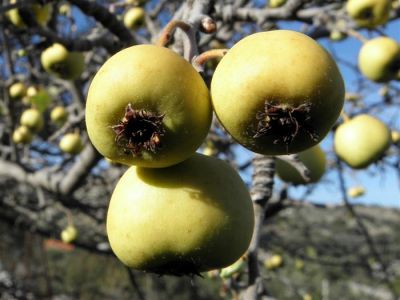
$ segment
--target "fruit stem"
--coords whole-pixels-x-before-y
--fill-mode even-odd
[[[161,32],[160,36],[157,43],[155,44],[158,46],[165,47],[169,41],[172,36],[172,35],[176,28],[181,28],[179,29],[183,30],[187,35],[191,28],[191,26],[190,25],[182,21],[174,19],[175,20],[172,20],[165,26]]]
[[[197,56],[195,56],[192,60],[192,64],[195,69],[199,72],[205,71],[204,70],[204,66],[206,62],[212,59],[221,58],[228,52],[228,49],[214,49],[203,52]]]
[[[66,211],[67,221],[68,226],[73,226],[73,222],[72,215],[70,211]]]
[[[353,37],[360,41],[360,42],[364,44],[365,43],[369,40],[363,36],[363,35],[356,31],[352,29],[346,29],[345,33],[348,35]]]

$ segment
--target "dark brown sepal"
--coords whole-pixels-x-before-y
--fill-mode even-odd
[[[133,109],[130,103],[129,103],[126,108],[124,117],[119,124],[111,127],[116,134],[115,141],[126,153],[130,153],[136,156],[141,156],[143,151],[148,151],[156,154],[162,146],[161,138],[166,133],[162,123],[165,114],[159,114],[141,109],[139,110]]]
[[[290,106],[289,105],[275,104],[265,101],[264,111],[257,112],[256,118],[258,121],[256,132],[253,137],[257,138],[270,135],[275,138],[273,142],[275,144],[284,144],[289,146],[297,135],[302,131],[307,133],[313,141],[318,141],[319,136],[318,135],[309,123],[310,117],[311,104],[307,103],[301,104],[296,107]]]

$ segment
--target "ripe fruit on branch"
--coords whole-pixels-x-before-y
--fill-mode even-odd
[[[346,5],[346,10],[350,17],[355,21],[357,25],[361,27],[372,28],[384,24],[388,21],[390,12],[391,4],[391,0],[349,0]]]
[[[76,133],[69,133],[63,136],[61,140],[60,141],[59,146],[62,151],[69,154],[75,155],[81,152],[83,148],[83,144],[79,133],[75,132]]]
[[[29,129],[25,126],[20,126],[13,132],[12,139],[14,143],[19,144],[27,144],[31,143],[33,137],[32,134]]]
[[[269,7],[274,8],[280,7],[284,5],[287,1],[288,0],[270,0],[268,1]]]
[[[32,109],[25,110],[22,114],[20,120],[21,125],[28,127],[28,128],[34,132],[38,132],[42,129],[44,124],[44,120],[42,115],[40,111],[34,108],[30,108]]]
[[[360,70],[364,76],[371,80],[378,82],[386,82],[396,78],[400,73],[400,45],[393,39],[386,37],[380,37],[367,41],[362,47],[359,53],[358,62]]]
[[[139,45],[122,50],[106,61],[94,78],[90,86],[86,106],[86,122],[88,133],[92,143],[102,155],[120,163],[148,167],[166,167],[180,162],[192,155],[201,144],[206,136],[210,127],[212,112],[208,89],[201,77],[189,63],[170,49],[149,45]]]
[[[320,146],[317,145],[299,153],[299,160],[305,165],[309,172],[309,176],[310,180],[306,181],[296,169],[292,166],[286,162],[278,159],[276,162],[276,173],[283,181],[288,182],[294,184],[304,184],[317,182],[321,178],[325,172],[326,164],[326,157]]]
[[[392,130],[391,133],[391,139],[393,144],[398,144],[400,141],[400,132],[396,130]]]
[[[355,198],[360,197],[365,194],[365,189],[361,186],[356,186],[348,189],[347,193],[349,197]]]
[[[75,226],[71,225],[69,225],[64,229],[62,230],[61,235],[61,240],[65,243],[70,243],[77,239],[78,232]]]
[[[34,86],[30,86],[27,90],[26,97],[23,98],[23,100],[24,104],[31,105],[43,113],[48,107],[50,104],[52,100],[51,96],[45,88],[41,86],[36,87]]]
[[[247,148],[255,152],[268,155],[275,155],[300,152],[318,143],[323,139],[339,116],[344,100],[344,85],[343,80],[334,60],[317,42],[302,33],[286,30],[278,30],[258,33],[246,37],[231,48],[218,65],[212,78],[211,89],[212,102],[217,116],[221,123],[234,139]]]
[[[27,7],[33,14],[36,20],[41,26],[45,26],[47,24],[51,17],[52,9],[52,5],[50,4],[40,5],[42,4],[31,4],[33,5],[28,5]],[[22,28],[26,27],[26,26],[19,12],[19,8],[16,8],[9,10],[6,14],[11,23],[20,28]],[[13,4],[19,2],[23,2],[21,1],[11,0],[9,4]]]
[[[251,240],[254,223],[254,216],[252,204],[246,185],[230,165],[219,159],[199,154],[196,154],[179,164],[165,168],[148,168],[132,167],[122,176],[115,189],[111,199],[107,217],[107,233],[112,250],[125,265],[137,269],[160,274],[185,275],[195,275],[201,272],[229,266],[241,257],[247,249]]]
[[[145,19],[145,11],[143,8],[139,7],[135,7],[131,8],[125,13],[123,21],[125,26],[130,29],[135,29],[140,26],[144,24],[143,23]]]
[[[84,55],[80,52],[71,52],[67,50],[64,46],[58,43],[56,43],[51,46],[43,51],[41,55],[41,62],[44,69],[48,72],[62,78],[72,80],[79,78],[83,71],[85,66],[84,63]]]
[[[269,258],[264,261],[264,266],[269,270],[273,270],[278,268],[282,266],[283,264],[283,258],[282,256],[278,254],[274,254]]]
[[[64,124],[68,117],[68,113],[64,107],[62,106],[55,106],[50,113],[50,120],[58,126],[60,126]]]
[[[27,89],[24,83],[22,82],[16,82],[9,87],[9,94],[12,99],[19,99],[23,98],[26,94]]]
[[[381,158],[384,153],[389,147],[391,143],[391,136],[390,131],[386,125],[379,120],[371,116],[364,114],[355,117],[339,126],[336,131],[334,137],[334,146],[336,154],[351,167],[355,169],[362,169]]]

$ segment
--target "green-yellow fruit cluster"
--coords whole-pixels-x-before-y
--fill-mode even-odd
[[[41,5],[39,4],[33,4],[28,6],[36,20],[39,25],[44,26],[47,24],[51,17],[52,9],[52,5],[50,4]],[[9,10],[6,14],[11,23],[20,28],[25,28],[26,26],[21,16],[20,15],[18,7],[13,9]],[[11,4],[17,3],[17,0],[11,0],[10,3]]]
[[[343,104],[344,84],[336,65],[328,53],[312,39],[300,33],[284,30],[252,35],[235,45],[221,61],[214,75],[211,91],[212,97],[204,81],[191,64],[170,49],[151,45],[138,45],[120,51],[105,62],[91,82],[86,103],[86,124],[89,137],[96,150],[112,161],[131,166],[118,182],[112,196],[107,217],[107,232],[112,250],[125,265],[136,269],[162,274],[191,275],[232,265],[244,254],[251,240],[254,223],[254,212],[248,189],[235,170],[226,163],[216,158],[194,153],[204,141],[209,130],[212,116],[212,102],[222,125],[243,145],[256,152],[272,154],[302,151],[316,144],[324,137],[338,117]],[[274,108],[273,119],[270,123],[269,115]],[[267,130],[273,126],[273,135]]]

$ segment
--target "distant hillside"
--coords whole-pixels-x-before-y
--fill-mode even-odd
[[[304,294],[312,295],[312,299],[333,300],[391,300],[396,299],[384,281],[381,269],[354,220],[344,207],[318,207],[311,205],[296,205],[282,211],[276,216],[268,219],[263,233],[261,258],[265,259],[274,254],[280,254],[283,258],[283,266],[274,270],[261,269],[267,290],[273,299],[303,299]],[[49,290],[55,295],[65,295],[64,299],[139,299],[129,280],[127,271],[113,256],[103,255],[95,255],[83,250],[59,247],[49,247],[41,237],[25,233],[0,222],[0,232],[2,239],[0,250],[0,262],[2,267],[9,272],[16,284],[23,289],[34,292],[39,296],[35,299],[47,299]],[[394,283],[393,288],[400,292],[400,210],[371,207],[356,207],[356,211],[365,223]],[[195,278],[181,278],[159,277],[134,271],[134,276],[146,299],[172,299],[176,300],[195,299],[233,299],[228,295],[222,298],[220,287],[223,279]],[[47,245],[46,256],[43,256],[43,245]]]

